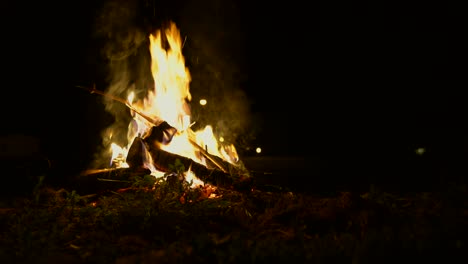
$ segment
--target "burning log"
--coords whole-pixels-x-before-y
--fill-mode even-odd
[[[239,182],[244,180],[248,174],[242,166],[236,166],[225,161],[221,158],[210,154],[191,139],[189,133],[189,140],[206,159],[206,166],[191,159],[174,153],[168,152],[160,148],[161,145],[165,145],[169,143],[177,132],[177,130],[164,121],[159,126],[153,126],[148,134],[144,138],[136,137],[131,146],[127,159],[129,166],[142,158],[135,155],[142,155],[140,149],[145,148],[151,157],[154,165],[157,170],[164,172],[170,172],[170,165],[174,165],[177,159],[182,163],[185,169],[189,169],[202,181],[216,186],[227,187],[231,187]],[[235,175],[243,175],[238,177]]]
[[[204,165],[197,162],[189,158],[173,153],[165,151],[157,147],[152,147],[147,144],[149,153],[152,157],[153,163],[157,170],[164,172],[170,172],[170,165],[176,164],[176,160],[178,160],[183,164],[186,169],[190,169],[198,178],[204,182],[217,186],[225,187],[229,187],[233,185],[233,180],[230,175],[218,169],[209,169]]]
[[[144,137],[144,141],[150,146],[154,147],[159,148],[160,144],[166,145],[169,144],[175,134],[178,132],[177,129],[169,125],[167,122],[164,121],[158,125],[151,128],[149,133]],[[208,168],[216,168],[220,170],[227,174],[230,164],[219,157],[210,154],[202,147],[197,144],[194,139],[194,133],[189,128],[185,132],[187,133],[189,141],[207,160],[207,164]]]

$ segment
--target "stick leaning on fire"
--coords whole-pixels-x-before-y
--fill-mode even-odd
[[[128,101],[110,94],[101,91],[97,89],[93,86],[92,88],[81,86],[77,86],[75,87],[83,89],[93,94],[98,94],[123,104],[135,113],[139,115],[147,121],[155,126],[159,126],[162,122],[158,122],[149,116],[143,113],[131,105]],[[195,134],[190,127],[185,130],[188,134],[188,138],[190,143],[199,150],[201,154],[220,170],[222,173],[227,174],[229,173],[225,166],[221,163],[228,165],[226,162],[222,162],[219,157],[210,154],[193,139]],[[177,157],[183,158],[177,154],[173,154]]]

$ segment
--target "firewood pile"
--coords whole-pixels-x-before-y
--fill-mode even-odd
[[[186,171],[189,170],[196,175],[196,177],[205,183],[213,186],[230,189],[243,190],[250,190],[252,182],[252,177],[241,161],[234,164],[226,161],[220,157],[209,153],[202,147],[196,144],[194,140],[190,139],[193,146],[197,149],[197,153],[205,160],[205,164],[200,163],[190,158],[177,154],[163,150],[161,146],[169,143],[174,135],[178,133],[177,129],[169,125],[165,120],[158,125],[154,125],[146,135],[135,137],[130,147],[125,161],[129,167],[121,168],[111,168],[85,171],[75,177],[74,188],[85,193],[93,193],[106,190],[114,190],[129,187],[135,177],[141,177],[151,174],[151,170],[146,167],[145,163],[149,154],[153,167],[167,175],[173,174],[173,165],[177,163],[182,164]],[[194,135],[192,130],[184,131],[184,133],[189,133],[189,138]]]

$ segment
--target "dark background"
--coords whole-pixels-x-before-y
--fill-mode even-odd
[[[39,138],[44,153],[61,168],[79,170],[87,166],[101,141],[100,131],[112,122],[112,116],[105,112],[101,98],[76,88],[76,85],[92,86],[95,82],[99,89],[105,89],[108,59],[103,49],[110,42],[135,29],[148,34],[169,19],[174,20],[187,40],[183,50],[193,78],[191,88],[195,101],[202,96],[217,99],[218,105],[209,110],[217,125],[229,130],[243,157],[254,156],[253,147],[262,146],[264,156],[292,157],[316,157],[322,166],[339,174],[409,174],[419,170],[436,177],[464,169],[467,156],[467,117],[465,65],[466,31],[462,9],[448,4],[426,2],[407,4],[363,2],[358,4],[337,1],[324,3],[302,1],[268,2],[253,5],[249,1],[187,0],[178,1],[68,1],[61,4],[42,2],[2,3],[2,49],[3,87],[2,92],[3,134],[26,134]],[[194,117],[204,123],[208,115],[194,105]],[[424,147],[427,151],[423,158],[415,156],[414,149]],[[109,13],[120,9],[114,17]]]

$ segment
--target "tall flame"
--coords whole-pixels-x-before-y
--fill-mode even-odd
[[[157,31],[155,34],[150,36],[151,70],[155,84],[154,91],[151,92],[145,102],[145,111],[153,114],[157,116],[179,130],[183,130],[187,128],[190,123],[186,124],[186,118],[191,114],[186,100],[191,101],[191,95],[189,89],[189,84],[191,80],[190,74],[185,65],[185,61],[181,51],[182,43],[179,31],[174,23],[171,23],[169,28],[165,29],[164,33],[168,46],[166,50],[163,46],[163,40],[161,31]]]

